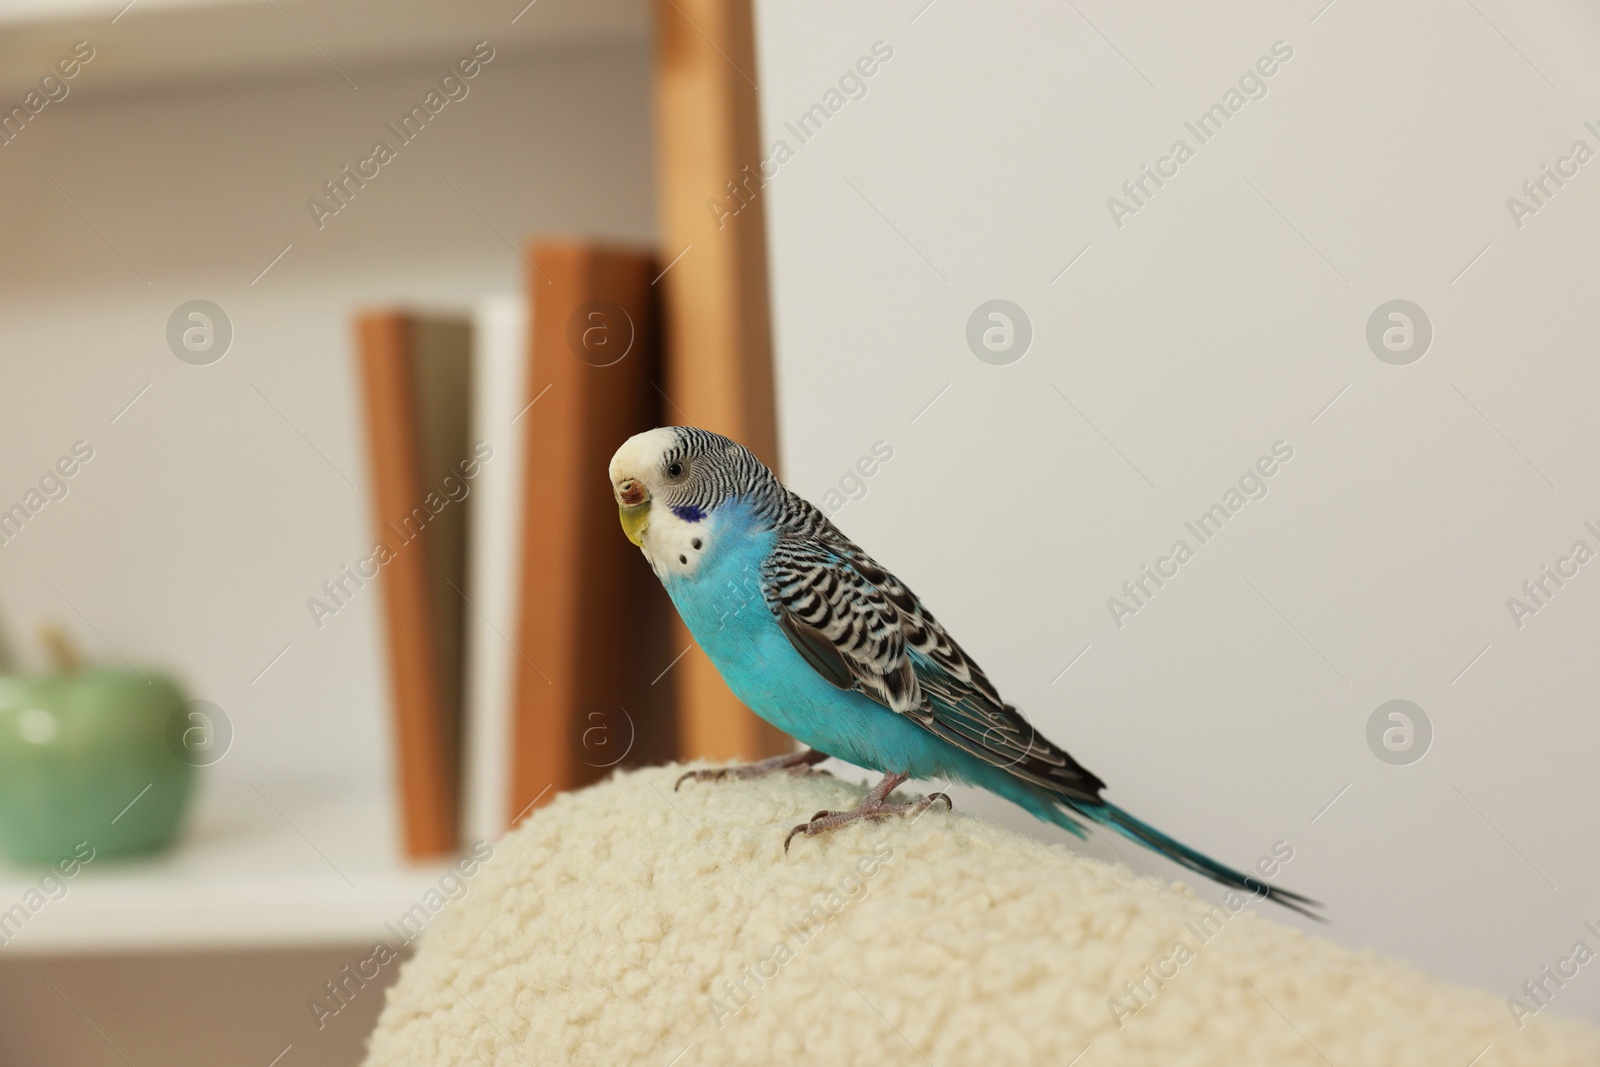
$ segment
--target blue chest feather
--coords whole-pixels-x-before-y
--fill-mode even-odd
[[[748,508],[733,501],[711,512],[708,547],[697,571],[692,577],[668,573],[662,581],[685,623],[739,699],[760,716],[802,742],[863,767],[910,772],[917,777],[955,777],[970,780],[965,755],[939,742],[922,728],[858,692],[838,689],[821,677],[795,650],[775,620],[763,590],[762,566],[776,544],[776,533],[757,526]]]

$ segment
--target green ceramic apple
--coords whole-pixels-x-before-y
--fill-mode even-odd
[[[185,698],[175,681],[157,672],[90,667],[42,676],[0,675],[0,853],[21,863],[52,863],[72,853],[77,843],[87,841],[99,856],[153,851],[172,841],[192,792],[195,760],[183,757],[182,735]]]

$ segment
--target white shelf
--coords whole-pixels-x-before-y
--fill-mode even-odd
[[[68,894],[43,906],[0,951],[0,959],[67,953],[134,952],[356,944],[368,945],[387,935],[383,926],[398,919],[436,885],[443,865],[410,865],[395,857],[390,799],[371,788],[360,792],[342,784],[263,783],[229,795],[206,797],[179,845],[165,854],[137,859],[98,857],[67,883]],[[45,868],[0,866],[0,912],[12,908],[39,879]]]
[[[276,0],[137,0],[129,7],[126,0],[0,0],[0,101],[19,97],[79,40],[88,40],[97,52],[70,86],[72,94],[98,95],[200,82],[246,83],[272,77],[317,76],[342,81],[341,71],[359,85],[361,71],[427,60],[446,64],[480,40],[488,40],[498,53],[528,53],[621,38],[643,39],[650,30],[646,0],[540,0],[523,12],[523,0]]]

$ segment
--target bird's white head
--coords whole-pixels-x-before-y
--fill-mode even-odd
[[[688,577],[698,573],[699,562],[716,540],[719,507],[735,499],[753,499],[782,491],[774,476],[751,452],[724,436],[691,427],[664,427],[641,433],[627,440],[610,460],[609,477],[625,534],[642,549],[658,575]]]

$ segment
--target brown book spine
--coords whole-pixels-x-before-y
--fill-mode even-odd
[[[672,687],[659,679],[678,650],[671,645],[671,603],[637,548],[625,538],[608,481],[609,459],[626,438],[659,423],[653,258],[647,254],[573,242],[536,242],[529,248],[532,321],[526,443],[521,587],[510,815],[513,821],[563,791],[596,781],[615,767],[670,759],[675,747]]]
[[[383,598],[405,852],[414,858],[451,852],[457,844],[457,780],[455,740],[442,692],[426,544],[427,530],[409,531],[405,521],[425,497],[418,403],[413,372],[413,322],[398,311],[362,314],[357,326],[371,460],[372,492],[378,542],[390,550],[383,554],[379,582]]]
[[[657,134],[657,181],[664,259],[682,256],[660,280],[666,324],[664,359],[669,422],[692,424],[736,439],[776,471],[777,446],[764,209],[767,196],[761,163],[752,6],[750,0],[656,0],[654,92]],[[785,736],[745,708],[729,690],[708,658],[696,647],[674,670],[680,710],[682,758],[754,759],[779,753],[791,747]],[[680,647],[690,639],[680,623]]]

